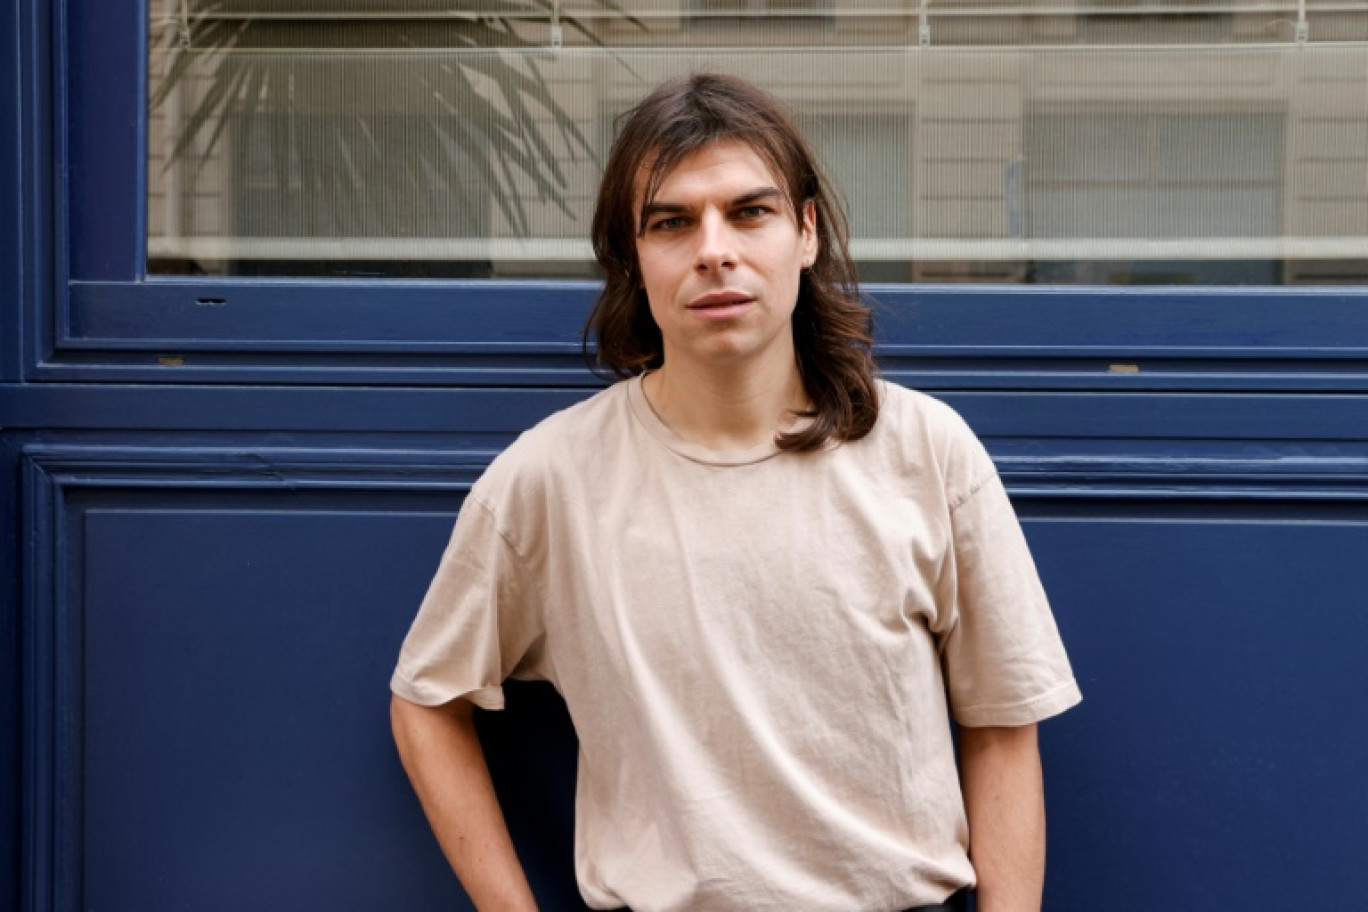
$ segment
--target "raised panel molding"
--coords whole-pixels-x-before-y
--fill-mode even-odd
[[[581,357],[580,332],[599,289],[591,282],[250,282],[161,280],[153,282],[71,282],[62,304],[60,324],[48,358],[32,366],[32,379],[73,382],[349,384],[592,387],[599,384]],[[1202,289],[927,286],[871,286],[880,361],[891,378],[925,389],[1327,391],[1368,389],[1368,346],[1344,328],[1360,320],[1368,294],[1361,289],[1247,288]]]
[[[165,530],[165,524],[200,519],[228,524],[258,516],[268,529],[305,517],[322,526],[372,517],[392,525],[395,517],[418,519],[433,532],[424,541],[440,543],[462,496],[492,458],[493,451],[400,452],[134,447],[36,444],[23,448],[20,461],[25,522],[22,667],[23,908],[28,912],[73,912],[102,902],[84,894],[89,869],[83,847],[89,823],[86,677],[89,658],[103,643],[90,640],[88,600],[112,597],[108,589],[91,591],[87,577],[87,528],[93,516],[112,529],[127,525]],[[278,569],[260,579],[268,588],[290,577]],[[427,573],[441,551],[438,543],[421,563]],[[409,592],[403,611],[415,608],[420,592]],[[206,549],[206,562],[223,558]],[[127,543],[136,556],[138,542]],[[100,543],[110,544],[107,529]]]
[[[279,431],[296,438],[313,433],[389,434],[414,439],[431,433],[457,439],[464,445],[501,446],[544,417],[587,398],[592,390],[504,388],[384,388],[118,385],[0,384],[0,426],[8,428],[236,433]],[[1089,453],[1080,440],[1114,441],[1111,452],[1144,454],[1183,461],[1210,451],[1210,442],[1225,441],[1260,459],[1292,459],[1328,452],[1330,459],[1368,455],[1368,396],[1339,394],[1245,395],[1201,393],[1045,392],[1010,389],[934,393],[961,413],[980,436],[989,440],[1016,439],[1031,442],[1030,454]]]
[[[1023,498],[1221,499],[1230,501],[1276,499],[1362,500],[1368,497],[1368,444],[1310,446],[1305,442],[1226,443],[1218,449],[1189,447],[1179,452],[1144,452],[1148,447],[1134,446],[1122,449],[1105,441],[985,437],[1008,491]],[[71,488],[194,488],[368,491],[467,491],[501,449],[495,446],[431,448],[391,446],[366,448],[243,446],[120,446],[69,444],[31,444],[22,449],[26,480],[33,487],[39,478],[58,495]]]
[[[31,445],[23,449],[24,460],[61,492],[74,488],[213,488],[255,490],[274,488],[293,490],[312,488],[348,491],[420,490],[466,492],[497,454],[498,449],[347,449],[251,447],[140,447],[57,445]]]
[[[87,877],[111,884],[110,838],[96,841],[103,861],[92,869],[83,855],[88,829],[128,815],[129,795],[98,788],[132,761],[88,757],[87,673],[94,658],[108,665],[123,654],[108,639],[127,632],[106,616],[92,629],[88,605],[141,597],[111,592],[110,574],[125,553],[140,559],[139,542],[119,542],[126,529],[154,532],[153,557],[240,531],[231,555],[270,556],[251,534],[264,531],[288,544],[299,540],[299,522],[348,526],[354,548],[373,521],[421,519],[435,542],[462,497],[497,452],[497,448],[196,446],[36,443],[23,448],[21,462],[25,529],[23,648],[24,912],[76,912],[106,897],[85,895]],[[1108,584],[1111,599],[1130,597],[1095,568],[1097,560],[1144,566],[1129,543],[1158,548],[1166,562],[1187,555],[1188,545],[1212,557],[1239,567],[1240,542],[1248,540],[1262,556],[1280,526],[1296,523],[1301,550],[1358,542],[1368,522],[1368,456],[1357,445],[1266,442],[1190,449],[1179,459],[1146,451],[1146,443],[1009,439],[988,440],[1033,541],[1066,634],[1077,646],[1086,704],[1053,727],[1047,753],[1056,768],[1131,776],[1131,792],[1081,782],[1054,792],[1060,820],[1058,854],[1076,880],[1055,890],[1069,912],[1096,907],[1084,884],[1116,874],[1080,855],[1079,840],[1096,827],[1078,801],[1105,803],[1108,813],[1139,814],[1132,789],[1154,786],[1173,749],[1189,753],[1189,778],[1235,776],[1228,799],[1234,801],[1243,782],[1264,790],[1274,773],[1226,764],[1210,743],[1146,744],[1124,760],[1114,753],[1130,731],[1162,726],[1159,715],[1185,731],[1195,723],[1191,708],[1156,708],[1118,667],[1104,664],[1130,634],[1140,655],[1168,656],[1163,631],[1136,626],[1133,607],[1093,599]],[[1176,673],[1220,689],[1219,668],[1228,667],[1238,680],[1259,680],[1243,658],[1211,655],[1212,673],[1175,644]],[[1240,653],[1274,650],[1285,623],[1263,608],[1230,641]],[[1357,635],[1358,617],[1322,603],[1312,618],[1318,643],[1346,643]],[[1256,739],[1241,747],[1255,763],[1282,763],[1281,750],[1249,734],[1260,707],[1241,707],[1230,731]],[[1364,687],[1363,675],[1335,659],[1307,687]],[[1338,760],[1322,760],[1317,776],[1339,776],[1338,765],[1368,761],[1368,750],[1359,738],[1340,741]],[[92,516],[100,529],[99,579],[88,580],[87,529]],[[102,731],[126,716],[128,705],[100,689]],[[214,588],[192,562],[174,569],[193,592]],[[1309,695],[1288,697],[1272,719],[1286,729]],[[1317,810],[1327,832],[1347,840],[1341,810]],[[144,609],[135,601],[128,610],[155,611],[150,623],[186,624],[164,607]],[[389,630],[414,607],[406,601],[400,609],[377,605]],[[412,812],[388,775],[380,799]],[[411,815],[395,826],[396,838],[423,841]],[[1305,669],[1304,644],[1279,673]],[[1107,709],[1113,701],[1144,717],[1112,718]],[[1196,582],[1218,596],[1225,584],[1219,575]],[[1238,615],[1237,605],[1207,603],[1215,616]],[[155,663],[115,664],[157,678]],[[536,876],[559,877],[565,873],[547,860]],[[415,883],[442,867],[429,857]],[[427,572],[431,555],[415,561],[414,578]],[[1333,750],[1329,741],[1302,745],[1313,753]],[[1204,714],[1215,696],[1192,694]],[[1159,564],[1144,585],[1151,586],[1169,570]],[[1192,617],[1176,605],[1167,608],[1171,619]],[[1280,586],[1298,570],[1274,571]],[[1341,593],[1343,581],[1327,581],[1326,592]],[[1250,595],[1237,587],[1230,596],[1237,603]],[[1194,898],[1211,887],[1193,880]],[[287,577],[276,568],[265,572],[271,581]],[[1143,829],[1161,824],[1147,817],[1136,824]],[[281,898],[298,886],[281,881]],[[183,520],[188,541],[175,542]],[[140,890],[120,881],[107,889]]]

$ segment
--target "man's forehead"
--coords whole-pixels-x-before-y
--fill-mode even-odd
[[[783,188],[785,183],[775,164],[757,145],[740,138],[728,137],[708,142],[677,157],[662,153],[659,147],[644,157],[634,177],[632,197],[635,211],[639,212],[648,201],[645,196],[652,185],[657,189],[669,178],[693,168],[705,154],[720,147],[735,147],[754,156],[776,187]],[[663,160],[664,173],[656,174]]]

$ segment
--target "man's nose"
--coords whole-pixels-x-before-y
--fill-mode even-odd
[[[720,212],[708,212],[700,221],[696,254],[696,269],[701,272],[730,268],[736,264],[735,235],[731,226]]]

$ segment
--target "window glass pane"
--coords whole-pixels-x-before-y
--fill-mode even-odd
[[[615,117],[663,78],[709,68],[753,78],[790,102],[849,204],[855,255],[865,280],[1032,283],[1291,284],[1368,282],[1368,3],[1325,0],[1073,0],[637,0],[152,0],[147,264],[149,274],[570,277],[595,275],[587,237],[596,185]]]

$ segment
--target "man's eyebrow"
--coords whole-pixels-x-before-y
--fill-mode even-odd
[[[730,200],[730,206],[744,206],[758,201],[771,199],[784,196],[779,189],[771,186],[767,186],[748,191]],[[643,219],[657,214],[675,214],[687,212],[689,207],[683,204],[664,201],[654,201],[642,208]]]
[[[653,215],[666,213],[671,214],[686,212],[688,207],[682,204],[665,202],[654,201],[643,207],[642,212],[643,219]]]
[[[744,194],[733,199],[732,206],[742,206],[762,200],[767,200],[783,196],[780,190],[774,187],[762,187]]]

